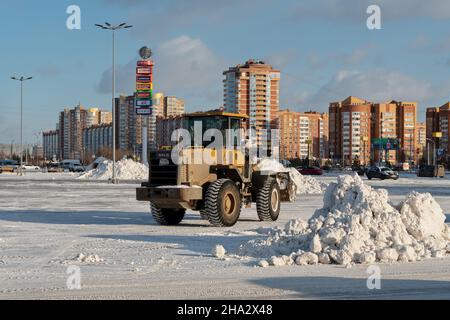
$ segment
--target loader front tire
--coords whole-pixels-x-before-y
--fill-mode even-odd
[[[185,215],[186,209],[172,209],[160,208],[153,204],[150,205],[152,215],[156,222],[160,224],[161,225],[178,225],[183,219]]]
[[[281,200],[280,190],[279,186],[276,180],[269,179],[265,181],[265,182],[262,188],[258,192],[256,197],[256,201],[257,213],[260,221],[275,221],[278,219],[280,211],[280,198]]]
[[[241,198],[240,193],[236,185],[232,180],[226,179],[220,179],[210,184],[206,192],[205,201],[205,206],[203,211],[209,221],[213,226],[220,227],[229,227],[235,225],[240,215],[241,209]]]

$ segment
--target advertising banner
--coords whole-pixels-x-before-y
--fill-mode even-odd
[[[135,105],[136,115],[151,115],[152,113],[153,86],[152,82],[153,78],[153,64],[152,60],[147,59],[143,60],[137,61],[136,74],[136,82]]]

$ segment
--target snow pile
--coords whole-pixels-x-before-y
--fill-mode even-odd
[[[429,193],[422,194],[415,192],[410,193],[397,207],[390,203],[387,191],[383,189],[375,190],[364,184],[358,175],[338,177],[337,183],[331,183],[325,192],[323,208],[317,210],[308,222],[300,219],[289,221],[284,230],[276,229],[265,240],[253,240],[240,247],[240,254],[265,259],[259,262],[259,266],[265,266],[269,263],[274,266],[319,264],[334,264],[349,265],[353,263],[368,264],[376,262],[386,263],[416,261],[427,258],[444,256],[450,252],[450,228],[445,223],[445,216],[441,208]]]
[[[97,263],[104,262],[104,259],[101,258],[97,255],[86,255],[82,253],[81,253],[75,257],[74,260],[75,261],[82,263],[92,264]]]
[[[297,194],[321,194],[326,190],[327,184],[320,182],[314,178],[308,176],[304,176],[294,168],[287,168],[283,166],[280,162],[274,159],[269,158],[265,158],[258,163],[255,167],[255,169],[260,171],[269,173],[272,172],[289,172],[290,176],[297,188]]]
[[[221,245],[217,245],[213,248],[212,253],[212,255],[217,258],[220,259],[224,259],[226,254],[226,252],[225,248]]]
[[[305,176],[300,173],[297,169],[293,168],[287,168],[293,181],[297,187],[297,194],[323,194],[326,189],[328,185],[326,183],[320,182],[314,178],[309,176]]]
[[[148,167],[143,164],[136,162],[131,159],[122,159],[116,163],[115,170],[116,168],[116,178],[122,180],[144,180],[148,178]],[[79,179],[107,180],[112,178],[112,160],[105,160],[98,164],[97,168],[92,170],[88,171],[80,176]]]
[[[94,169],[100,164],[109,159],[103,157],[99,157],[95,159],[94,162],[92,162],[88,167],[87,165],[86,171],[89,171]]]
[[[88,254],[80,253],[75,256],[71,258],[63,260],[57,259],[51,260],[50,263],[69,265],[78,263],[85,264],[96,264],[103,263],[106,261],[102,258],[101,258],[96,254]]]

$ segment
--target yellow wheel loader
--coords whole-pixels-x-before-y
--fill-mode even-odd
[[[296,193],[296,187],[290,176],[288,171],[279,172],[272,170],[261,171],[256,164],[252,163],[247,147],[242,145],[247,140],[240,135],[232,136],[233,144],[224,142],[219,146],[211,147],[210,138],[207,145],[203,141],[201,146],[185,140],[190,138],[183,137],[185,144],[182,148],[163,149],[149,152],[149,179],[137,191],[137,200],[150,202],[151,213],[156,221],[162,225],[177,225],[183,220],[186,210],[199,211],[202,218],[208,220],[213,226],[222,227],[230,227],[236,223],[240,215],[242,206],[250,207],[252,203],[256,203],[257,213],[260,221],[276,221],[280,214],[280,201],[293,201]],[[195,129],[201,128],[201,137],[210,136],[208,132],[214,131],[219,137],[230,138],[230,133],[242,132],[247,116],[219,111],[212,112],[200,112],[189,114],[183,116],[182,126],[191,137],[196,136]],[[216,136],[215,140],[221,139]]]

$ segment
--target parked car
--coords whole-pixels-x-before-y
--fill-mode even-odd
[[[355,172],[360,176],[364,176],[366,173],[368,169],[367,167],[361,166],[356,166],[352,167],[353,172]]]
[[[72,172],[84,172],[85,170],[85,168],[80,164],[71,164],[73,165],[69,166],[69,171]]]
[[[39,166],[35,166],[30,164],[23,164],[21,168],[22,168],[23,171],[28,172],[37,172],[41,171],[41,168]]]
[[[312,166],[309,166],[305,167],[300,167],[296,169],[303,175],[323,175],[324,172],[323,171],[321,168]]]
[[[51,173],[55,173],[62,172],[65,170],[62,168],[61,168],[58,162],[52,162],[47,165],[47,172]]]
[[[13,160],[0,160],[0,166],[2,170],[2,173],[7,172],[15,172],[18,170],[19,166],[18,162]]]
[[[369,168],[366,173],[367,178],[370,180],[374,178],[377,178],[382,180],[389,179],[397,180],[399,177],[399,173],[387,167],[375,166],[370,168]]]
[[[61,160],[60,166],[64,171],[68,171],[73,172],[74,167],[76,166],[77,168],[82,166],[80,161],[78,160],[63,160],[62,162]]]

